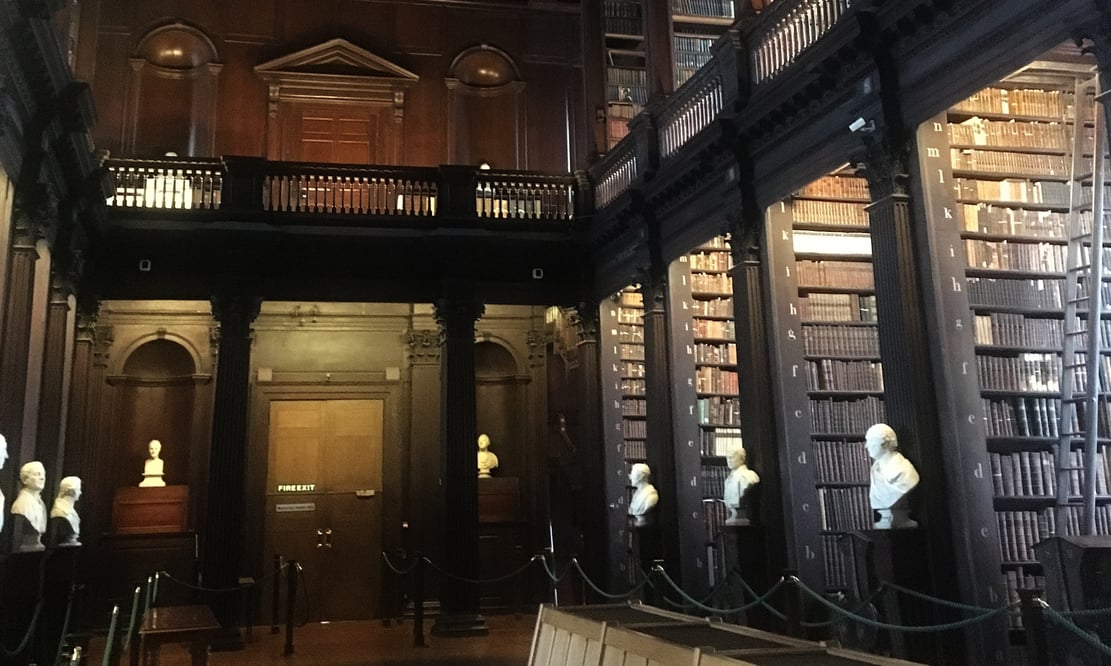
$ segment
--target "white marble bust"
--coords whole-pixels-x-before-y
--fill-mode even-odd
[[[45,486],[45,468],[40,461],[32,461],[23,465],[20,470],[21,489],[12,504],[11,510],[15,532],[14,549],[18,552],[31,552],[45,549],[41,538],[47,529],[47,509],[41,497],[41,493]]]
[[[658,502],[658,494],[656,489],[649,481],[651,474],[650,466],[643,463],[636,463],[630,468],[629,481],[636,488],[629,504],[628,513],[634,520],[634,526],[641,527],[649,525],[652,511]]]
[[[75,508],[76,503],[81,495],[81,478],[74,476],[67,476],[62,479],[59,485],[59,490],[53,504],[49,515],[51,520],[54,537],[54,544],[61,546],[73,546],[80,545],[80,518]]]
[[[490,437],[486,434],[482,434],[478,436],[477,445],[478,445],[477,462],[478,478],[491,478],[491,471],[499,466],[497,455],[488,450],[490,443]]]
[[[759,475],[754,471],[748,468],[746,464],[747,454],[743,448],[734,448],[728,453],[727,460],[730,471],[724,482],[723,499],[728,512],[725,525],[748,525],[750,521],[747,511],[746,495],[760,480]]]
[[[891,427],[881,422],[870,427],[865,436],[865,445],[872,460],[870,488],[870,507],[879,513],[879,519],[875,524],[876,529],[908,528],[917,527],[918,523],[909,518],[909,508],[907,504],[907,494],[916,487],[920,479],[918,472],[912,463],[898,451],[897,435]]]
[[[162,446],[160,440],[154,439],[148,443],[148,450],[150,457],[144,462],[143,478],[138,487],[164,487],[166,484],[163,477],[164,469],[164,461],[160,458],[160,454]]]

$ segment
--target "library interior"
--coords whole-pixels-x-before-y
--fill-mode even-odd
[[[500,636],[503,615],[537,615],[518,644],[532,664],[1111,664],[1111,197],[1107,136],[1111,6],[1102,0],[446,0],[8,0],[0,13],[0,664],[158,662],[160,642],[189,642],[194,664],[249,649],[260,633],[300,632],[348,621],[429,631],[444,664],[466,637]]]

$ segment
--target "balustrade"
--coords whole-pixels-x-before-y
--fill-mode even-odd
[[[750,55],[753,81],[757,85],[780,74],[788,68],[800,54],[828,32],[853,4],[856,0],[803,0],[791,3],[780,0],[769,7],[749,39],[749,43],[756,45]]]
[[[320,167],[313,165],[296,165],[277,163],[273,172],[267,173],[263,179],[262,205],[264,210],[287,213],[320,213],[332,215],[397,215],[431,217],[436,214],[438,191],[435,170],[429,169],[422,173],[408,175],[384,168],[369,170]]]
[[[215,209],[220,207],[223,178],[223,166],[219,160],[164,160],[152,161],[121,159],[113,159],[107,165],[115,184],[114,194],[107,199],[107,205],[116,207],[190,210],[195,209]]]
[[[476,203],[476,214],[479,218],[521,220],[571,220],[574,213],[575,184],[571,177],[552,177],[544,179],[524,174],[511,174],[489,171],[480,171],[476,181],[475,199]]]

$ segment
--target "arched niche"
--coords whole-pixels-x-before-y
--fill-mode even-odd
[[[486,433],[491,437],[491,450],[499,457],[499,466],[495,476],[522,476],[524,458],[522,451],[525,424],[522,416],[524,403],[523,388],[528,378],[520,373],[518,363],[509,349],[498,342],[488,339],[477,342],[474,349],[476,393],[476,423],[479,434]]]
[[[183,156],[209,156],[213,153],[217,97],[217,80],[222,68],[216,47],[211,39],[199,29],[183,23],[177,22],[155,28],[143,36],[138,42],[129,61],[130,75],[127,90],[125,133],[122,144],[125,154],[156,157],[171,153]]]
[[[211,380],[211,376],[199,373],[195,354],[179,341],[163,335],[158,335],[127,348],[116,374],[109,375],[108,380],[115,390],[116,404],[109,454],[103,458],[110,463],[99,475],[109,490],[105,497],[110,498],[116,488],[138,485],[142,477],[143,462],[148,455],[148,442],[157,438],[163,445],[161,457],[165,460],[165,479],[167,484],[196,486],[208,455],[201,444],[205,439],[200,415],[205,413],[200,387]]]
[[[449,91],[449,146],[451,150],[450,160],[455,163],[477,165],[484,162],[496,169],[527,169],[522,138],[526,132],[524,94],[526,86],[513,59],[504,51],[488,44],[482,44],[462,51],[453,61],[445,83]]]

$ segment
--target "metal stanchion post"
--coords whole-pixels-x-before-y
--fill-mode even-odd
[[[106,644],[106,648],[102,660],[102,666],[109,666],[114,663],[113,660],[114,656],[118,654],[116,646],[116,632],[118,623],[119,609],[119,605],[113,607]]]
[[[798,638],[803,637],[802,620],[803,599],[799,581],[796,570],[787,569],[784,573],[785,580],[784,585],[787,622],[787,635]]]
[[[424,559],[421,551],[414,551],[415,560],[413,571],[413,589],[412,593],[414,618],[413,625],[413,647],[426,647],[423,630],[424,614]]]
[[[552,575],[546,573],[549,583],[550,594],[553,606],[559,607],[558,583]],[[556,573],[556,564],[553,550],[546,547],[540,555],[548,566],[548,571],[552,573]]]
[[[1040,598],[1041,590],[1019,588],[1018,593],[1020,598],[1022,622],[1026,637],[1027,652],[1030,660],[1030,666],[1048,666],[1049,662],[1047,639],[1047,630],[1042,602]]]
[[[291,656],[294,652],[293,633],[294,615],[296,599],[297,582],[299,570],[299,564],[297,560],[289,560],[287,575],[286,633],[283,652],[283,656]]]
[[[282,556],[275,553],[273,562],[272,589],[273,596],[272,601],[272,615],[271,634],[279,634],[280,597],[280,579],[282,567]]]

